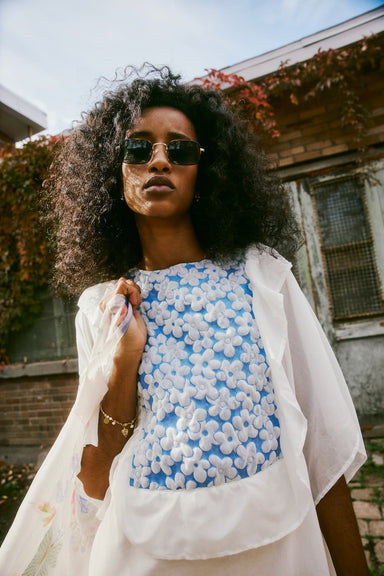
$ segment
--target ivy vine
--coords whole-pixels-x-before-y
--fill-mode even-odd
[[[20,148],[8,146],[0,154],[0,209],[1,213],[0,248],[0,363],[7,362],[6,347],[11,335],[29,326],[40,312],[39,292],[48,284],[52,270],[53,250],[46,227],[42,222],[40,205],[42,185],[52,158],[59,139],[42,137],[34,141],[29,142]]]
[[[332,95],[333,100],[338,102],[340,123],[343,128],[350,129],[357,144],[362,140],[371,121],[370,111],[362,103],[362,76],[372,71],[384,68],[383,50],[384,32],[366,37],[360,41],[339,49],[320,50],[308,60],[290,65],[289,61],[282,62],[277,71],[255,81],[247,81],[237,75],[211,69],[206,77],[198,79],[204,88],[222,90],[229,105],[244,112],[247,116],[251,126],[261,134],[269,143],[280,135],[277,123],[275,111],[282,101],[288,101],[295,105],[328,95]]]
[[[49,283],[53,262],[53,247],[49,240],[49,232],[40,217],[41,186],[60,138],[44,137],[27,143],[21,148],[7,147],[0,154],[0,208],[1,212],[0,247],[0,364],[6,362],[6,348],[10,335],[25,329],[40,313],[39,293]],[[319,50],[310,60],[292,65],[288,62],[283,62],[277,71],[254,82],[245,81],[242,77],[213,69],[208,71],[207,76],[198,80],[204,88],[222,91],[229,105],[246,115],[252,128],[262,135],[266,144],[271,143],[280,137],[275,111],[283,100],[298,105],[329,93],[339,102],[341,126],[351,129],[357,141],[362,140],[371,120],[370,111],[364,107],[361,97],[361,75],[383,67],[383,46],[384,34],[377,34],[337,50]]]

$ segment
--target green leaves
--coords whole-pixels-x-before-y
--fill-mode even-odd
[[[58,144],[58,140],[44,137],[27,143],[21,148],[8,147],[3,150],[0,157],[0,207],[1,215],[0,238],[0,345],[4,356],[10,334],[21,330],[30,325],[39,312],[39,301],[37,297],[39,290],[47,284],[51,275],[53,255],[53,250],[48,237],[48,231],[41,217],[42,184],[52,159],[54,150]]]

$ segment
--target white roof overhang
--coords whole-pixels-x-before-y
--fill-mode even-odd
[[[0,132],[15,142],[22,140],[47,128],[47,114],[4,87],[0,85]]]

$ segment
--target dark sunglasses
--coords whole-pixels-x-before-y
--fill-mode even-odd
[[[123,162],[130,164],[143,164],[147,163],[151,160],[155,146],[165,146],[168,158],[172,164],[185,165],[193,165],[199,162],[200,156],[204,149],[200,147],[200,143],[190,140],[173,140],[167,144],[161,142],[157,143],[153,143],[145,139],[138,139],[131,138],[124,140],[123,151]]]

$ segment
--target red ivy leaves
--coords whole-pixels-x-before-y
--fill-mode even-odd
[[[210,69],[206,77],[198,79],[202,87],[207,90],[213,90],[223,92],[226,101],[232,109],[241,110],[246,116],[250,122],[251,128],[264,133],[271,138],[276,138],[280,135],[276,127],[276,121],[266,93],[263,87],[258,84],[245,81],[245,79],[235,74],[226,74],[221,71]]]
[[[270,139],[276,138],[280,136],[276,122],[274,108],[281,99],[287,98],[295,106],[319,96],[323,97],[325,92],[332,92],[339,102],[340,108],[340,120],[343,127],[349,127],[355,135],[356,140],[361,140],[369,124],[370,116],[369,111],[365,109],[360,100],[359,91],[361,87],[361,73],[379,68],[382,64],[383,56],[382,39],[384,34],[374,35],[374,34],[358,42],[339,49],[320,50],[309,60],[290,65],[288,61],[283,62],[277,71],[255,82],[246,80],[238,75],[225,73],[214,69],[209,70],[206,77],[198,79],[203,88],[212,89],[223,92],[226,100],[232,108],[245,110],[252,128],[259,131]]]

